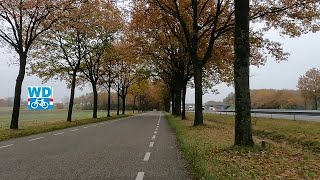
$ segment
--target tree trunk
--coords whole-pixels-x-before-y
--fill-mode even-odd
[[[175,96],[174,87],[172,87],[171,90],[171,113],[173,116],[176,112],[175,111]]]
[[[75,90],[76,80],[76,71],[73,71],[72,78],[71,86],[71,90],[69,102],[68,112],[67,121],[71,121],[72,120],[72,116],[74,101]]]
[[[314,110],[318,110],[318,100],[316,95],[314,98]]]
[[[25,73],[26,63],[27,55],[23,53],[19,53],[20,62],[19,71],[18,75],[16,79],[15,91],[13,108],[11,121],[10,128],[11,129],[18,129],[19,119],[20,106],[21,98],[21,92],[22,84],[24,79]]]
[[[308,107],[307,106],[307,100],[308,99],[304,98],[304,107],[306,111]]]
[[[183,85],[182,98],[182,120],[185,120],[186,118],[186,101],[185,103],[186,99],[186,94],[187,86],[185,85]]]
[[[164,102],[164,108],[165,112],[169,113],[170,111],[170,96],[165,96],[163,100]]]
[[[181,87],[179,83],[177,82],[176,86],[174,87],[176,87],[175,92],[175,109],[174,113],[175,111],[174,115],[176,116],[180,116],[181,114]]]
[[[125,110],[126,106],[125,101],[126,103],[126,95],[124,94],[122,94],[122,114],[125,114]]]
[[[249,68],[250,64],[249,59],[250,55],[249,32],[249,0],[235,0],[235,37],[234,48],[235,52],[234,67],[234,74],[235,96],[235,113],[236,111],[235,120],[235,145],[253,146],[254,144],[252,136],[251,115],[251,104],[249,82]]]
[[[134,96],[133,111],[134,114],[135,112],[136,100],[136,96]]]
[[[117,115],[119,115],[120,107],[120,89],[118,86],[117,93]]]
[[[111,85],[109,82],[108,87],[108,97],[107,112],[107,117],[110,117],[110,113],[111,103]]]
[[[139,104],[140,110],[142,113],[144,110],[142,102],[142,97],[140,95],[140,99],[139,102],[140,100]]]
[[[93,93],[94,97],[93,108],[93,118],[97,118],[97,114],[98,102],[98,95],[97,91],[96,82],[92,82]]]
[[[198,60],[196,59],[198,58],[193,58],[194,71],[194,75],[195,93],[195,111],[194,126],[201,125],[203,124],[203,119],[202,100],[202,62]]]

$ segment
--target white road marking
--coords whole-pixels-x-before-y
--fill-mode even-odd
[[[155,130],[157,131],[158,130],[158,126]]]
[[[154,142],[150,142],[150,143],[149,147],[153,147],[154,146]]]
[[[72,132],[80,130],[78,129],[73,129],[69,131],[71,131]]]
[[[84,128],[85,129],[90,127],[88,126],[86,126],[82,128]]]
[[[63,132],[58,133],[54,134],[55,136],[60,135],[65,133]]]
[[[156,137],[156,135],[153,135],[152,137],[153,141]]]
[[[43,139],[45,137],[40,137],[38,138],[31,139],[29,140],[30,142],[33,141]]]
[[[155,131],[154,134],[157,134],[157,131]]]
[[[156,125],[159,126],[159,123]]]
[[[148,161],[150,157],[151,153],[152,152],[147,152],[145,155],[145,156],[143,160],[144,161]]]
[[[138,172],[137,176],[135,180],[143,180],[144,176],[144,172]]]
[[[100,122],[100,125],[104,125],[103,121],[101,124]]]
[[[98,124],[94,124],[94,125],[91,126],[93,127],[98,126],[96,125]]]
[[[0,149],[12,146],[15,144],[10,144],[8,145],[0,146]]]

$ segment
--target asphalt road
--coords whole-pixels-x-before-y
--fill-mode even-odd
[[[174,179],[182,180],[191,179],[187,170],[185,161],[182,158],[177,146],[174,134],[171,132],[170,128],[160,112],[150,112],[144,114],[108,122],[91,124],[53,132],[41,134],[0,142],[0,180],[39,179],[78,179],[90,180],[97,179],[111,179],[138,180],[147,179],[154,180],[161,179],[165,180]]]

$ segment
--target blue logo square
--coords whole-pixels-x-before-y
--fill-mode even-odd
[[[47,86],[29,86],[28,89],[28,110],[53,110],[53,96],[52,89],[54,88]]]

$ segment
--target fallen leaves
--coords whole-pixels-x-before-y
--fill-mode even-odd
[[[296,132],[292,126],[296,127],[296,124],[292,125],[290,121],[286,121],[288,128],[284,134],[280,134],[279,137],[284,138],[280,141],[274,141],[273,139],[254,137],[255,143],[260,144],[263,139],[267,144],[266,148],[262,148],[258,145],[252,148],[238,147],[233,146],[234,134],[234,121],[229,116],[214,116],[210,115],[205,117],[205,125],[200,127],[192,127],[192,120],[183,121],[172,119],[169,121],[174,121],[176,128],[182,133],[178,133],[178,139],[184,139],[181,141],[183,147],[182,151],[187,152],[186,156],[192,167],[196,169],[196,172],[200,172],[205,179],[315,179],[320,176],[320,154],[286,141],[287,134],[293,136]],[[302,128],[296,129],[297,133],[304,136],[307,139],[314,139],[310,136],[313,132],[304,133],[305,127],[303,127],[304,124],[299,123]],[[280,127],[269,126],[268,132],[271,132]],[[281,129],[285,129],[283,125]],[[263,124],[262,122],[257,124]]]

